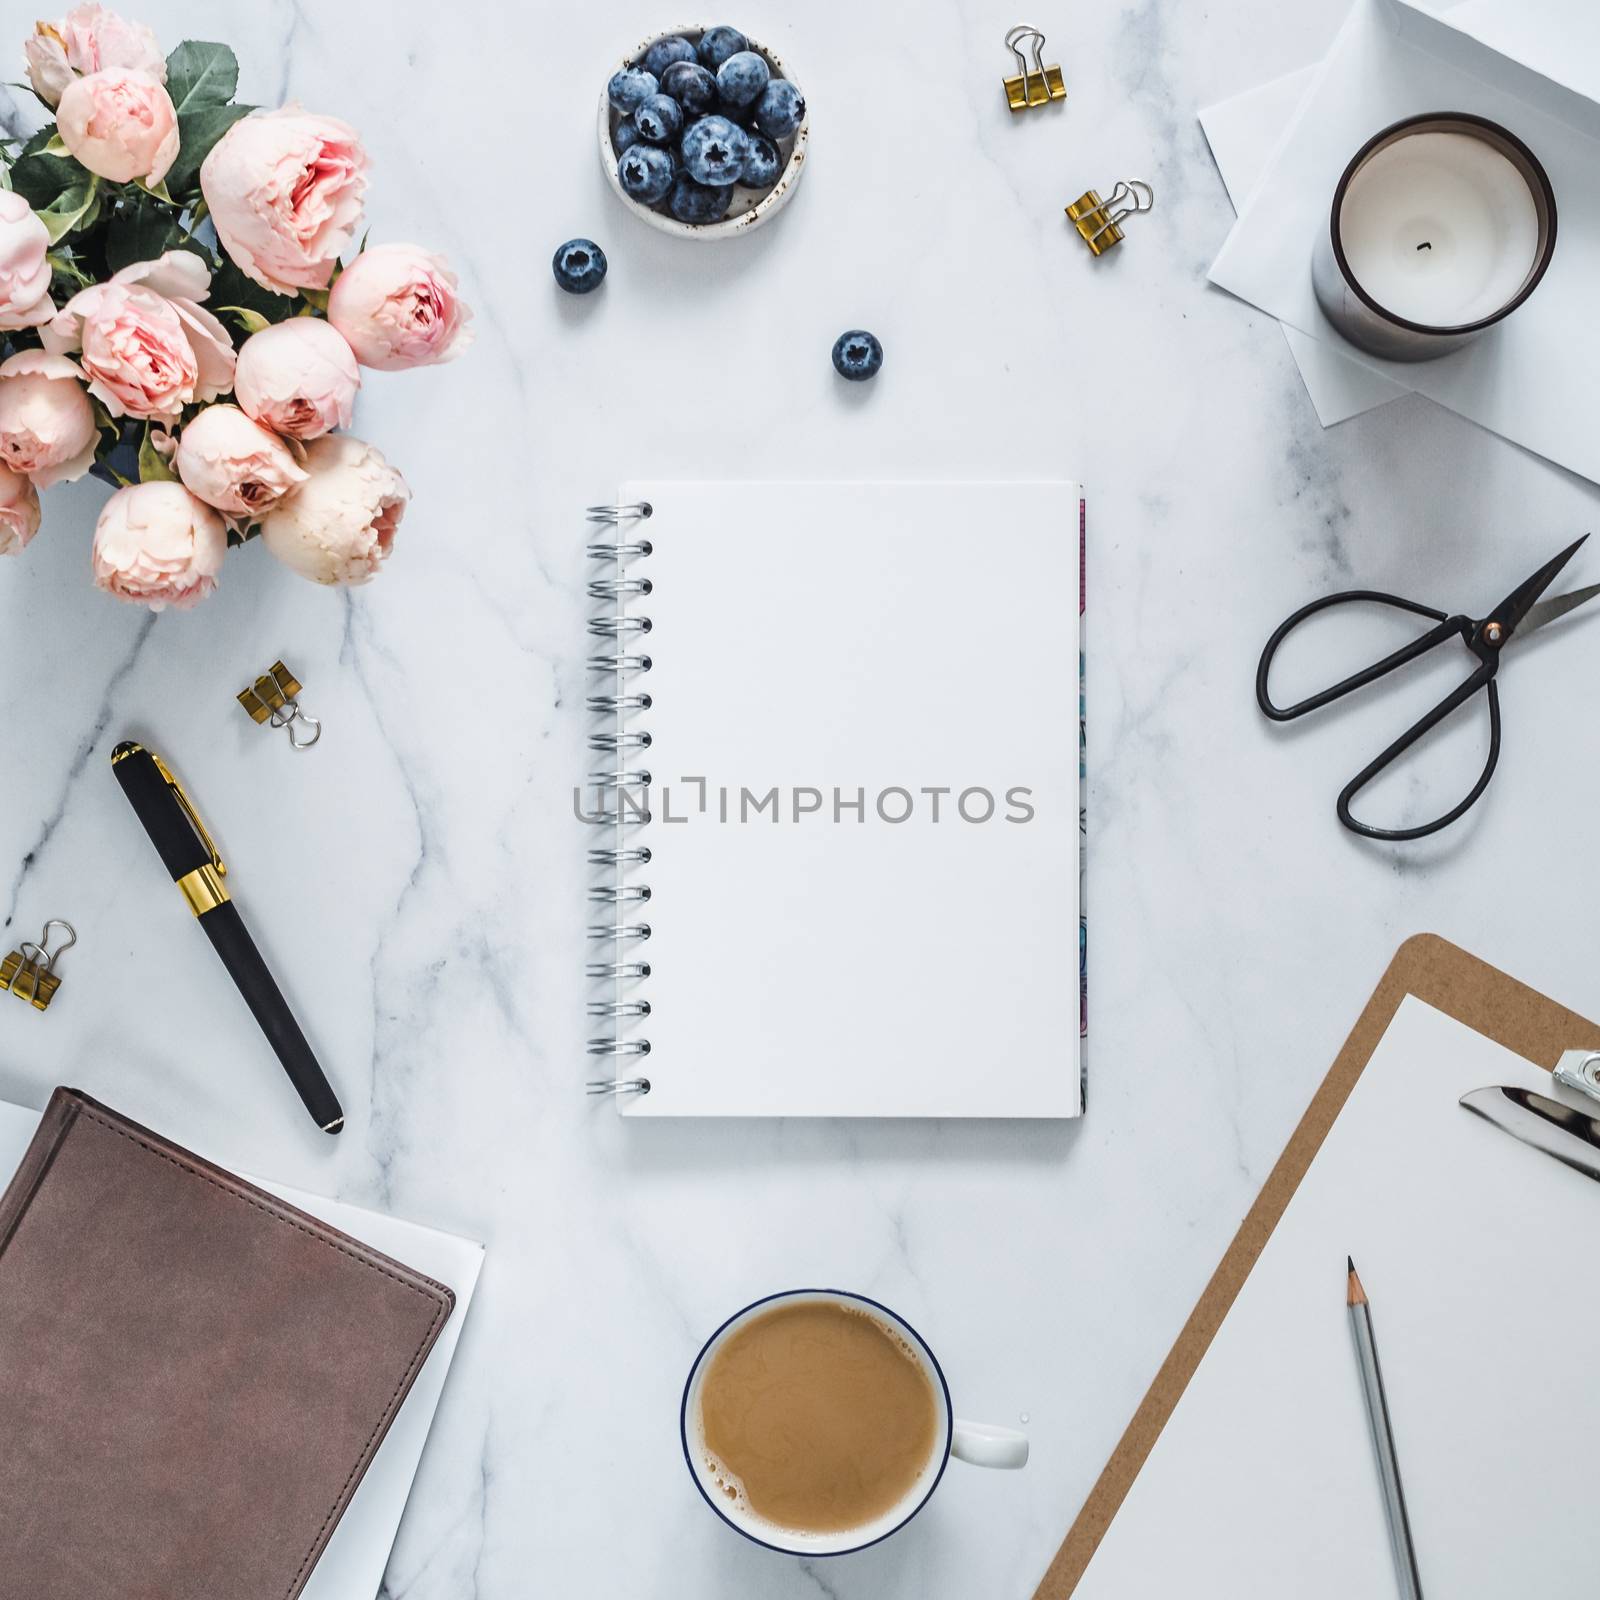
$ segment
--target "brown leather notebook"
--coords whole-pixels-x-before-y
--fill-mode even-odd
[[[58,1089],[0,1206],[0,1592],[36,1600],[291,1600],[298,1595],[455,1304],[452,1292],[70,1089]]]

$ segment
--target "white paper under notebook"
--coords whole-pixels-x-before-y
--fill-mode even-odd
[[[593,637],[604,657],[590,674],[594,767],[585,811],[614,804],[623,821],[587,830],[595,868],[590,946],[591,1074],[630,1116],[1068,1117],[1079,1114],[1079,814],[1077,729],[1080,489],[1071,483],[647,483],[624,484],[618,503],[652,508],[595,534],[633,553],[595,563]]]
[[[450,1287],[456,1295],[456,1309],[445,1325],[304,1588],[299,1600],[366,1600],[379,1594],[396,1535],[485,1257],[482,1244],[267,1180],[248,1178],[281,1199]],[[40,1113],[0,1101],[0,1193],[8,1185],[39,1123]]]
[[[1200,1600],[1340,1600],[1397,1593],[1389,1541],[1345,1306],[1345,1259],[1353,1256],[1368,1294],[1424,1593],[1456,1600],[1591,1600],[1600,1574],[1600,1525],[1584,1497],[1600,1466],[1600,1395],[1587,1346],[1600,1315],[1600,1185],[1458,1107],[1459,1095],[1487,1084],[1519,1084],[1551,1095],[1551,1076],[1412,996],[1403,1001],[1073,1592],[1076,1600],[1179,1593]]]

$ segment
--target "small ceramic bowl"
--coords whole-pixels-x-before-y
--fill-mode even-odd
[[[754,190],[735,185],[727,216],[711,224],[688,224],[631,198],[623,189],[618,175],[619,156],[611,135],[623,117],[611,107],[605,88],[600,95],[598,118],[599,158],[608,183],[630,212],[653,227],[674,236],[703,240],[732,237],[755,230],[782,209],[797,188],[805,166],[809,132],[809,109],[794,134],[777,143],[783,162],[776,184],[768,190]],[[616,64],[615,70],[638,62],[653,43],[677,35],[697,43],[707,28],[703,23],[669,28],[645,39]],[[775,79],[792,77],[776,54],[752,38],[748,47],[766,60]]]

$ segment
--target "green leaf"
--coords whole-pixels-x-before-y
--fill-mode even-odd
[[[213,277],[208,304],[225,307],[235,311],[249,311],[257,314],[268,324],[278,323],[296,314],[300,304],[296,297],[279,295],[265,289],[244,274],[233,261],[225,257]]]
[[[329,290],[304,289],[301,293],[306,302],[318,311],[326,314],[329,302]]]
[[[233,104],[203,104],[179,113],[180,152],[166,178],[166,187],[172,194],[182,196],[198,190],[200,168],[209,152],[234,123],[250,113],[253,107]]]
[[[105,234],[106,265],[113,273],[133,263],[154,260],[167,251],[185,243],[185,235],[174,213],[163,206],[126,194],[112,215]]]
[[[42,154],[58,157],[70,156],[71,153],[57,131],[43,145]]]
[[[10,169],[14,188],[36,211],[50,205],[66,192],[93,182],[91,173],[73,158],[49,156],[40,150],[24,152]]]
[[[19,153],[22,156],[42,153],[56,135],[56,125],[51,121],[40,128],[26,140]]]
[[[50,243],[55,244],[74,230],[91,226],[98,215],[99,205],[98,180],[91,177],[87,184],[64,191],[52,204],[42,209],[36,208],[36,213],[45,225]]]
[[[72,285],[74,290],[92,286],[94,280],[89,277],[72,257],[60,251],[51,250],[47,255],[47,260],[54,275],[61,278]]]
[[[155,446],[153,436],[154,424],[146,422],[138,455],[139,482],[177,481],[177,475]]]
[[[256,311],[246,308],[234,306],[220,306],[216,308],[218,314],[225,314],[233,317],[247,334],[258,332],[271,325],[265,316]]]
[[[185,40],[167,58],[167,91],[180,115],[187,109],[208,105],[225,105],[237,90],[238,63],[233,51],[225,44]]]

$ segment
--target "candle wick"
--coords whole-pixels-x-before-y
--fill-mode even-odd
[[[1431,242],[1425,240],[1416,247],[1419,252],[1423,250],[1431,250]]]

